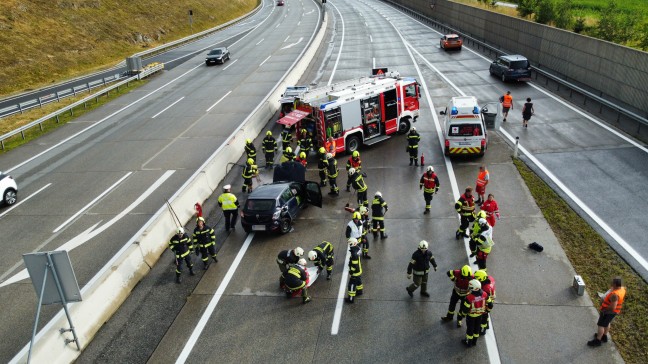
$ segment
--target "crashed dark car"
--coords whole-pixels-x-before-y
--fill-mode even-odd
[[[220,47],[222,48],[217,48],[213,49],[207,54],[205,62],[207,66],[213,63],[216,63],[223,64],[225,61],[230,59],[230,53],[228,49],[224,47]]]
[[[296,162],[288,162],[276,167],[273,179],[275,182],[259,186],[249,195],[240,212],[242,228],[247,232],[260,231],[279,232],[283,234],[290,232],[300,210],[310,205],[322,207],[322,196],[320,187],[318,182],[307,181],[304,179],[305,171],[302,165]]]

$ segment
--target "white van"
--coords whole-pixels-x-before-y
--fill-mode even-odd
[[[449,156],[456,155],[472,155],[483,156],[487,148],[488,140],[485,122],[476,98],[473,96],[462,96],[460,97],[453,97],[444,111],[440,111],[440,114],[445,116],[444,123],[445,155]]]

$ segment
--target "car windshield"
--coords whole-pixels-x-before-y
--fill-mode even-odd
[[[222,50],[220,49],[215,49],[211,51],[210,50],[209,55],[218,55],[222,54]]]
[[[480,124],[462,124],[460,125],[454,125],[450,126],[449,136],[461,137],[478,136],[482,136],[482,128]]]
[[[248,199],[246,203],[245,210],[253,212],[257,211],[262,212],[260,211],[265,211],[272,210],[275,205],[275,200],[271,199]]]
[[[512,61],[511,64],[510,68],[515,69],[524,69],[529,68],[529,64],[528,60],[519,60],[517,61]]]
[[[454,41],[459,40],[459,37],[457,36],[447,36],[447,39],[451,41]]]

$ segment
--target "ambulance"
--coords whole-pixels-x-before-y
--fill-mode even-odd
[[[462,155],[468,155],[483,156],[488,146],[488,138],[485,121],[477,100],[474,96],[452,97],[445,110],[439,112],[444,117],[444,147],[445,155],[449,156]]]

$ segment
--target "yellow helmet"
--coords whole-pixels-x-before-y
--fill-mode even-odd
[[[202,216],[201,216],[197,218],[197,222],[198,222],[202,221],[204,224],[205,220]]]
[[[300,159],[306,159],[306,153],[304,152],[300,152],[300,156],[299,154]]]
[[[354,211],[352,218],[355,219],[361,219],[361,215],[360,213],[356,211],[355,213]]]
[[[268,130],[266,133],[267,136],[272,136],[272,132]]]
[[[352,155],[353,158],[357,158],[361,155],[360,154],[357,150],[353,152]]]
[[[476,219],[479,220],[481,218],[486,218],[487,216],[486,212],[482,210],[480,210],[476,215]]]
[[[292,153],[292,148],[290,147],[288,147],[284,150],[288,153]]]
[[[470,266],[468,265],[464,265],[461,269],[461,273],[463,277],[467,277],[472,276],[472,270]]]
[[[488,277],[488,273],[487,275],[486,271],[479,269],[481,270],[477,270],[474,274],[474,277],[478,280],[482,282],[486,280]]]
[[[324,147],[320,147],[319,149],[319,153],[321,154],[325,154],[326,153],[326,149]]]
[[[254,164],[254,160],[252,158],[248,158],[247,160],[247,164],[252,165]]]
[[[246,140],[246,144],[251,144],[252,142],[250,138],[247,138]]]

